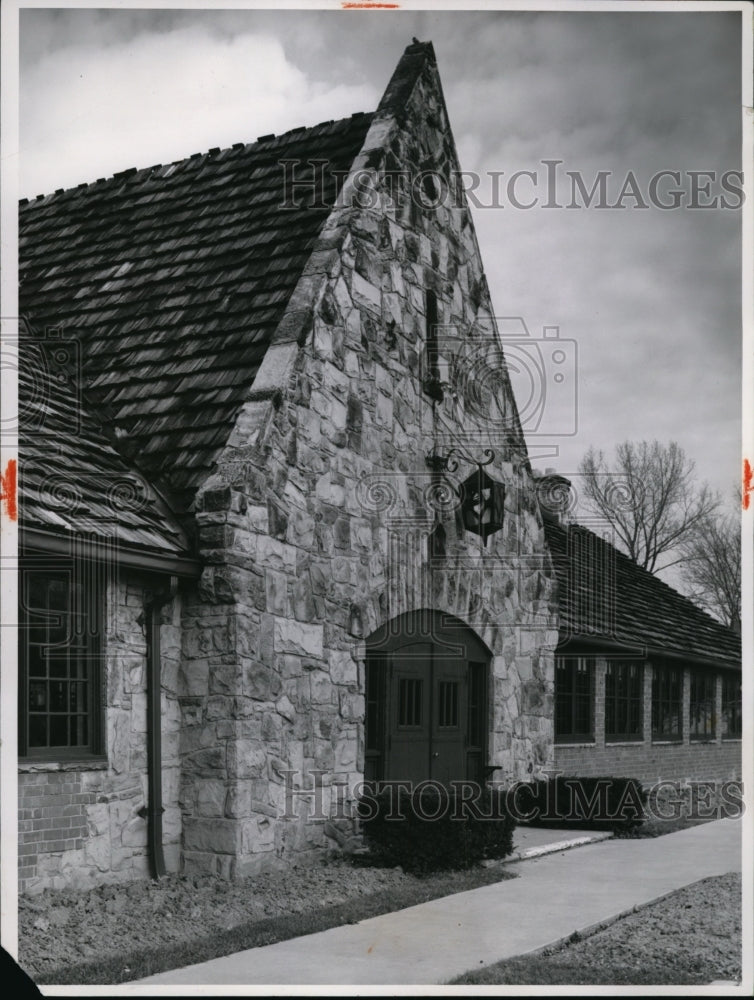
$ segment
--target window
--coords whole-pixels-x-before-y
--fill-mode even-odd
[[[386,681],[386,657],[373,653],[366,662],[365,775],[366,782],[376,780],[381,775],[383,764],[384,745]]]
[[[459,700],[458,693],[459,686],[458,682],[452,681],[440,681],[438,685],[438,728],[454,728],[458,726],[458,704]]]
[[[643,669],[641,664],[636,662],[608,661],[605,680],[605,739],[610,741],[642,740]]]
[[[439,364],[438,311],[438,305],[436,293],[431,290],[427,290],[425,298],[426,342],[426,374],[424,380],[424,389],[427,394],[438,402],[442,402],[444,395],[441,383]]]
[[[736,738],[740,739],[742,735],[742,711],[741,678],[737,676],[724,676],[722,694],[722,737],[731,739]]]
[[[652,739],[657,740],[682,740],[682,670],[678,667],[655,664],[653,668],[652,687]]]
[[[401,678],[399,684],[398,726],[403,727],[420,727],[422,723],[422,694],[423,680],[414,678]]]
[[[73,574],[82,564],[73,563],[52,571],[24,569],[21,576],[21,594],[19,650],[19,755],[47,759],[74,758],[101,754],[102,748],[100,695],[101,653],[99,639],[101,613],[92,598],[92,589],[84,585],[82,573]]]
[[[556,661],[555,702],[555,737],[558,742],[593,741],[593,662],[592,658],[574,657],[557,657]]]
[[[690,739],[695,740],[710,740],[715,738],[715,674],[707,670],[692,670],[691,674],[689,727]]]

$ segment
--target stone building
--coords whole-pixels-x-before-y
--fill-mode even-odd
[[[376,111],[208,152],[22,202],[20,214],[20,303],[25,322],[21,379],[19,874],[21,891],[132,878],[181,869],[236,877],[350,842],[352,806],[364,779],[517,782],[548,770],[638,769],[637,755],[615,756],[593,724],[591,757],[555,742],[565,708],[556,711],[555,647],[564,655],[569,618],[558,615],[556,571],[563,602],[573,581],[562,569],[563,528],[545,523],[503,355],[431,44],[408,46]],[[600,718],[608,660],[592,646],[585,658],[590,719]],[[735,652],[725,647],[723,667],[731,673]],[[704,650],[715,663],[713,626]],[[715,698],[720,714],[726,689],[721,680]],[[652,699],[650,670],[640,690]],[[645,714],[644,749],[653,752]]]
[[[20,888],[121,879],[182,867],[234,877],[343,842],[351,835],[348,812],[363,778],[518,780],[539,773],[552,757],[554,612],[552,571],[526,448],[508,379],[431,44],[408,46],[376,112],[287,133],[61,191],[21,205],[21,302],[29,333],[28,408],[21,445],[23,534],[20,789]]]

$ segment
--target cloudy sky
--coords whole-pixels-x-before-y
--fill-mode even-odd
[[[474,216],[496,315],[522,318],[533,339],[555,326],[576,365],[558,400],[548,369],[551,410],[531,416],[528,438],[534,464],[572,474],[590,444],[610,451],[622,439],[678,441],[696,463],[699,475],[727,494],[740,476],[741,293],[740,289],[741,217],[738,197],[722,188],[724,173],[741,170],[740,14],[729,12],[614,12],[250,10],[216,11],[22,10],[19,191],[25,197],[95,179],[125,168],[164,163],[196,152],[374,108],[411,36],[433,41],[462,168],[482,177]],[[589,190],[601,171],[609,171],[607,208],[543,208],[548,199],[562,207],[572,201],[568,171],[578,172]],[[680,172],[680,184],[666,177],[656,190],[667,205],[672,187],[682,191],[680,207],[663,211],[652,203],[650,181],[660,169]],[[514,206],[505,185],[517,169],[535,173],[520,177],[512,193],[521,205],[539,196],[539,205],[525,209]],[[573,384],[579,389],[575,421],[561,417]],[[558,190],[548,187],[544,160],[557,160]],[[691,208],[693,171],[715,172],[698,181],[697,208]],[[491,208],[493,171],[503,175],[496,206]],[[630,172],[637,195],[618,198]],[[552,423],[575,434],[553,437]]]

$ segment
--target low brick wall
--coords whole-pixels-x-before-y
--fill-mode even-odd
[[[647,784],[660,780],[681,781],[689,780],[720,781],[741,778],[741,741],[718,742],[662,744],[642,741],[634,744],[619,744],[572,746],[555,746],[555,767],[563,774],[577,776],[633,777]]]
[[[81,774],[61,773],[35,773],[19,775],[19,886],[21,890],[45,868],[45,856],[63,852],[81,851],[88,835],[87,806],[95,802],[95,793],[84,789]]]

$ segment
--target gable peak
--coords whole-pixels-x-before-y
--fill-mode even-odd
[[[436,58],[432,42],[421,42],[414,38],[411,44],[407,46],[396,68],[384,93],[377,110],[377,115],[398,111],[405,107],[417,81],[420,77],[426,65],[436,65]]]

